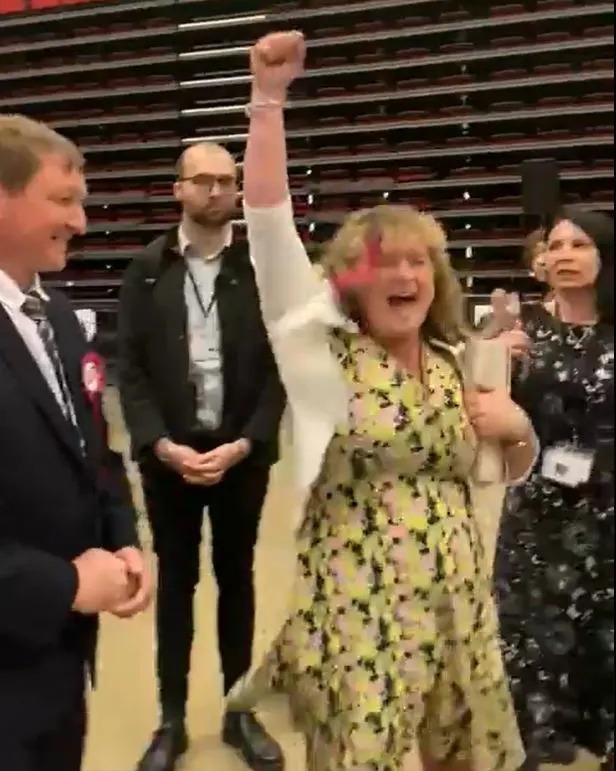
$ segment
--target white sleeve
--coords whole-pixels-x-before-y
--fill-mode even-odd
[[[304,499],[320,470],[324,454],[337,426],[346,422],[348,414],[348,392],[341,367],[331,351],[330,336],[332,328],[346,326],[348,321],[338,308],[329,282],[318,276],[310,262],[295,227],[291,202],[288,197],[282,204],[270,207],[244,207],[250,253],[260,298],[261,310],[287,396],[295,470],[300,496]]]

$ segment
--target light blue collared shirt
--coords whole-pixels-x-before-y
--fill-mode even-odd
[[[209,255],[197,254],[180,226],[178,234],[178,245],[186,263],[187,272],[184,283],[184,291],[187,313],[189,344],[190,378],[195,387],[197,404],[197,420],[205,429],[214,430],[219,428],[222,420],[224,391],[223,384],[223,365],[221,349],[219,316],[216,301],[213,302],[206,319],[197,297],[191,276],[196,284],[204,309],[208,309],[214,295],[216,282],[221,266],[220,252]],[[232,235],[230,228],[225,247],[231,244]]]

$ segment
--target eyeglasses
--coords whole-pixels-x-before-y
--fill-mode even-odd
[[[199,173],[190,176],[177,178],[179,182],[192,182],[195,186],[199,187],[210,193],[216,184],[221,192],[230,192],[235,190],[237,183],[235,176],[231,175],[214,175],[203,173]]]

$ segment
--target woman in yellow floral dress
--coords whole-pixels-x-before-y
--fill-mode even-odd
[[[298,532],[298,571],[290,616],[265,660],[231,695],[232,704],[252,705],[266,689],[286,691],[307,738],[309,771],[402,771],[404,759],[418,740],[426,767],[513,771],[523,763],[523,754],[500,657],[489,572],[472,507],[469,482],[477,435],[501,441],[512,477],[522,476],[533,462],[534,436],[527,418],[504,392],[464,394],[452,347],[462,339],[460,290],[448,262],[444,233],[435,220],[408,207],[384,206],[351,215],[329,247],[325,269],[339,286],[339,296],[312,269],[295,229],[287,185],[283,111],[287,85],[302,70],[303,38],[295,33],[276,33],[261,40],[250,54],[254,81],[244,170],[246,219],[263,311],[289,399],[298,482],[304,504]]]

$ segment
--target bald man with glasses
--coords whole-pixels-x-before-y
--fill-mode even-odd
[[[263,322],[247,245],[234,238],[232,223],[238,203],[237,169],[228,151],[217,145],[202,142],[187,149],[178,162],[174,194],[183,209],[179,225],[150,244],[126,271],[120,298],[119,335],[119,364],[121,399],[135,458],[140,465],[148,514],[159,564],[157,616],[157,668],[162,721],[140,763],[137,771],[171,771],[188,746],[185,724],[190,656],[193,636],[193,596],[199,577],[199,559],[204,507],[208,510],[212,539],[212,559],[218,587],[218,639],[225,695],[249,668],[253,641],[255,604],[253,578],[254,553],[262,507],[267,492],[270,468],[278,456],[278,433],[285,399]],[[261,771],[278,771],[284,766],[281,750],[252,713],[226,713],[222,739],[241,754],[249,767]]]

